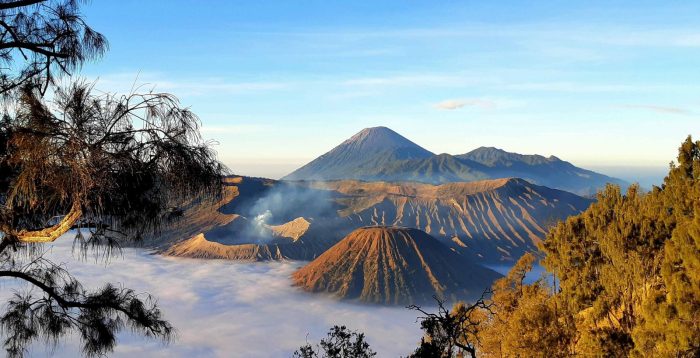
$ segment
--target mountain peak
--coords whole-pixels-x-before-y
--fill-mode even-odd
[[[351,145],[360,146],[365,150],[381,151],[386,150],[406,148],[412,151],[416,150],[423,151],[427,154],[431,155],[433,154],[394,131],[387,127],[382,126],[365,128],[342,143],[339,147],[345,145]]]
[[[283,178],[287,180],[322,180],[355,178],[359,168],[380,168],[385,164],[399,160],[424,159],[432,157],[434,154],[418,145],[394,131],[386,127],[379,126],[363,129],[328,152]]]
[[[496,147],[482,146],[478,148],[472,151],[472,152],[485,151],[490,151],[504,153],[508,153],[504,150]]]
[[[503,165],[510,166],[516,163],[524,163],[528,165],[534,165],[543,164],[556,160],[552,157],[548,158],[540,155],[525,155],[506,151],[502,149],[494,147],[488,147],[482,146],[467,153],[456,156],[459,158],[472,160],[487,166],[491,167],[499,165]]]
[[[399,134],[387,127],[383,126],[376,126],[374,127],[368,127],[363,129],[355,135],[359,135],[365,133],[391,133],[397,135]]]

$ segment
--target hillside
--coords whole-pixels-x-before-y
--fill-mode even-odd
[[[416,229],[380,226],[360,228],[354,231],[319,257],[293,274],[294,283],[309,292],[327,292],[339,298],[372,303],[393,304],[417,304],[431,302],[433,294],[454,301],[477,297],[497,279],[501,276],[493,271],[472,263],[449,249],[437,240],[424,232]]]

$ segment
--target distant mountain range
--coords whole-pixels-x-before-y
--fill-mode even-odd
[[[392,304],[434,304],[433,295],[449,301],[467,300],[476,298],[497,279],[502,276],[498,273],[474,263],[452,251],[442,243],[421,230],[396,227],[374,226],[360,228],[349,234],[341,241],[310,263],[293,274],[295,284],[310,292],[324,292],[339,298],[371,303]]]
[[[352,179],[371,181],[414,181],[435,184],[512,177],[522,178],[536,184],[572,192],[581,195],[591,195],[608,183],[624,186],[629,185],[622,180],[577,167],[554,156],[546,157],[539,155],[525,155],[514,153],[491,147],[482,147],[461,155],[441,154],[437,155],[421,147],[385,126],[364,129],[328,152],[286,176],[282,180],[329,180]]]

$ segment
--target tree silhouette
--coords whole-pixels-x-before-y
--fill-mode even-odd
[[[348,330],[346,326],[334,326],[329,331],[326,338],[322,339],[315,349],[311,344],[304,345],[294,352],[293,356],[297,358],[314,358],[318,357],[329,358],[370,358],[376,356],[376,352],[372,351],[369,345],[364,339],[364,334],[357,332]]]
[[[410,357],[417,358],[442,358],[461,357],[467,354],[474,358],[476,354],[480,328],[491,309],[491,304],[486,301],[486,297],[492,293],[487,289],[480,298],[471,304],[457,303],[451,311],[445,307],[445,302],[437,297],[434,297],[438,305],[438,309],[436,313],[429,312],[416,305],[411,305],[407,308],[420,312],[421,327],[425,333],[419,346]]]
[[[124,240],[137,240],[154,233],[174,218],[178,207],[192,200],[216,199],[220,193],[222,169],[205,143],[198,142],[196,117],[186,109],[179,108],[175,99],[167,94],[132,95],[120,97],[92,94],[90,86],[75,84],[66,89],[57,89],[51,106],[33,92],[22,93],[17,116],[6,116],[0,130],[5,145],[0,156],[0,230],[4,234],[0,243],[0,277],[21,279],[36,289],[14,297],[1,319],[6,348],[10,356],[20,356],[32,340],[42,338],[53,341],[72,330],[80,331],[85,355],[103,354],[113,348],[115,334],[126,324],[148,335],[169,338],[172,329],[148,296],[142,300],[130,290],[107,286],[96,292],[87,292],[65,271],[41,258],[36,246],[55,240],[72,228],[76,229],[75,242],[82,248],[103,248],[108,251]]]
[[[0,95],[5,99],[0,127],[0,278],[22,281],[27,289],[16,293],[0,317],[0,331],[5,338],[3,343],[9,357],[23,356],[32,342],[42,341],[55,345],[61,337],[74,332],[81,340],[85,356],[103,355],[114,349],[117,333],[126,328],[148,336],[170,340],[173,329],[150,296],[108,284],[95,291],[86,289],[64,269],[43,257],[42,244],[53,242],[74,228],[74,245],[84,253],[91,248],[108,256],[124,242],[137,241],[155,234],[178,218],[184,206],[204,200],[216,200],[222,193],[223,167],[216,161],[215,154],[199,135],[199,119],[170,94],[156,93],[118,95],[97,93],[89,84],[78,82],[62,86],[54,85],[59,76],[75,70],[85,61],[99,56],[107,48],[104,38],[86,25],[78,13],[78,1],[0,1],[0,61],[4,63],[0,76]],[[47,88],[51,88],[51,98],[44,98]]]
[[[43,95],[56,78],[78,69],[86,61],[98,58],[107,50],[107,42],[104,36],[90,28],[79,14],[79,0],[2,0],[0,4],[0,65],[2,69],[0,76],[0,96],[5,97],[10,96],[18,88],[25,85],[31,85],[39,89]]]

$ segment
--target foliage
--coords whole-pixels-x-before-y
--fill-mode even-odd
[[[689,138],[680,146],[677,164],[672,164],[662,186],[643,194],[638,186],[631,186],[624,195],[617,186],[610,185],[597,195],[597,201],[584,212],[554,226],[541,246],[543,257],[542,263],[550,274],[530,284],[525,284],[525,277],[537,259],[532,253],[522,257],[506,276],[494,284],[492,298],[486,302],[489,308],[473,311],[467,328],[455,323],[454,314],[441,307],[440,313],[421,325],[428,334],[414,354],[418,357],[453,357],[468,354],[487,357],[582,356],[700,357],[700,143]],[[459,342],[472,349],[454,350]]]
[[[19,269],[6,270],[5,264],[0,271],[0,277],[15,278],[26,281],[38,289],[41,293],[37,295],[32,291],[17,292],[7,304],[6,312],[0,318],[0,327],[5,336],[4,345],[9,357],[20,357],[25,353],[28,345],[34,340],[43,339],[54,347],[59,338],[71,332],[77,332],[82,341],[84,355],[103,355],[113,350],[116,343],[116,333],[127,326],[133,331],[141,334],[169,339],[173,332],[173,328],[167,321],[163,320],[161,312],[151,297],[147,295],[138,295],[134,291],[109,284],[95,291],[88,291],[66,271],[48,260],[40,258]],[[3,262],[7,259],[3,253]]]
[[[540,280],[530,285],[517,284],[519,265],[503,280],[496,283],[494,297],[495,317],[483,331],[484,353],[493,351],[506,356],[526,356],[535,354],[569,355],[691,357],[700,355],[700,152],[700,142],[693,142],[689,136],[679,149],[678,163],[672,165],[663,185],[645,194],[635,185],[623,194],[617,186],[609,186],[597,196],[597,201],[588,210],[559,224],[550,231],[542,246],[545,255],[542,263],[552,276],[558,292],[550,293]]]
[[[0,229],[10,240],[39,242],[41,235],[31,233],[46,229],[46,223],[56,216],[65,215],[74,221],[60,230],[42,233],[50,241],[73,226],[90,230],[89,241],[107,241],[114,239],[138,239],[149,232],[155,231],[175,207],[194,197],[216,197],[220,194],[222,169],[209,147],[199,139],[197,117],[187,109],[180,108],[176,98],[170,95],[153,93],[123,96],[95,95],[89,85],[77,83],[65,88],[56,88],[53,100],[49,102],[30,90],[22,93],[16,116],[6,116],[1,129],[8,142],[0,155],[0,170],[8,174],[0,180],[0,196],[3,205],[0,209]],[[81,214],[78,218],[68,215],[77,206]]]
[[[97,94],[90,85],[79,82],[61,86],[56,85],[58,78],[80,68],[85,61],[100,57],[107,47],[104,37],[90,28],[80,17],[78,0],[0,1],[0,95],[4,101],[0,129],[0,279],[21,280],[27,289],[16,293],[0,316],[0,331],[9,357],[23,357],[32,342],[39,341],[54,345],[63,337],[75,333],[80,338],[85,356],[101,356],[114,350],[117,333],[126,328],[146,336],[170,340],[173,329],[150,296],[109,284],[95,291],[86,289],[64,269],[43,257],[42,244],[56,240],[71,229],[75,229],[75,243],[81,249],[94,248],[109,254],[123,242],[138,240],[154,234],[177,218],[182,206],[201,200],[214,200],[221,195],[224,169],[215,159],[215,154],[199,136],[199,120],[172,95],[157,93],[123,95]]]
[[[550,287],[541,279],[531,284],[524,284],[525,277],[531,270],[537,258],[529,252],[517,262],[506,277],[498,280],[494,283],[489,319],[482,324],[478,349],[482,356],[491,357],[532,356],[540,356],[561,357],[569,355],[571,342],[571,333],[567,328],[570,321],[558,306],[556,301],[552,295]]]
[[[640,320],[633,332],[635,345],[634,354],[644,356],[652,353],[658,356],[680,356],[695,357],[700,356],[700,141],[693,142],[689,136],[680,148],[677,166],[672,166],[660,196],[669,212],[678,224],[666,241],[660,254],[660,268],[656,268],[657,278],[647,289],[640,308]]]
[[[95,292],[85,291],[69,274],[43,259],[35,246],[54,240],[71,228],[76,228],[75,242],[79,247],[110,250],[126,240],[138,240],[157,231],[171,220],[173,209],[193,199],[217,198],[221,189],[221,167],[205,144],[198,143],[196,117],[187,110],[178,108],[176,98],[163,94],[132,95],[123,97],[93,95],[90,86],[75,84],[66,89],[57,88],[52,104],[30,91],[22,95],[17,116],[6,116],[2,132],[7,139],[5,151],[0,154],[0,170],[7,174],[0,181],[0,229],[3,233],[0,249],[0,277],[19,279],[37,288],[14,298],[1,318],[3,334],[8,337],[4,345],[11,356],[20,356],[33,340],[44,339],[55,342],[59,337],[73,331],[80,332],[86,355],[101,355],[112,350],[115,343],[114,336],[126,325],[148,335],[169,339],[172,330],[148,296],[140,297],[127,289],[110,286]],[[59,224],[45,227],[52,217],[62,218]]]
[[[319,344],[315,348],[309,344],[304,345],[294,352],[294,357],[303,358],[312,358],[316,357],[333,358],[370,358],[376,356],[375,352],[371,350],[369,344],[365,341],[365,337],[363,333],[348,330],[346,326],[333,326],[327,334],[327,338],[322,339]]]

